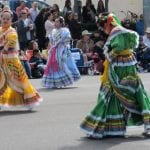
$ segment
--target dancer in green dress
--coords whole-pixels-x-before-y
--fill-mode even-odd
[[[144,124],[144,134],[148,136],[150,129],[150,99],[147,94],[140,78],[138,75],[136,67],[137,62],[134,55],[134,49],[138,46],[138,42],[139,38],[136,32],[126,29],[122,27],[119,20],[114,14],[110,13],[105,13],[100,15],[100,23],[106,33],[109,35],[104,47],[104,51],[106,58],[104,63],[105,69],[103,74],[101,78],[102,82],[99,92],[97,103],[93,110],[89,113],[80,126],[83,131],[89,136],[93,138],[102,138],[108,136],[124,136],[126,132],[126,127],[130,125],[139,125]]]

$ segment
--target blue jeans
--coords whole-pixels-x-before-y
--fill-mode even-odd
[[[25,71],[29,78],[33,77],[32,76],[31,69],[29,62],[25,60],[21,60],[21,62],[23,66]]]

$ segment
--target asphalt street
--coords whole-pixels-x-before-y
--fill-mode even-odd
[[[99,76],[82,76],[81,80],[77,82],[73,85],[63,89],[52,90],[43,88],[40,86],[41,79],[34,79],[30,80],[35,87],[39,92],[44,99],[40,106],[37,107],[33,112],[29,112],[24,108],[14,108],[5,110],[0,113],[0,150],[142,150],[150,150],[150,138],[146,138],[141,134],[143,131],[143,126],[137,127],[131,127],[127,129],[127,138],[107,138],[100,140],[92,140],[88,139],[84,133],[80,130],[79,125],[83,119],[87,114],[95,105],[100,84]],[[140,75],[149,94],[150,94],[150,73],[140,74]]]

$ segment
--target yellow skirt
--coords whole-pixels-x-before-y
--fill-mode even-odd
[[[12,106],[22,106],[20,105],[27,106],[31,106],[38,105],[41,100],[42,100],[40,96],[33,86],[31,84],[29,80],[18,57],[16,53],[11,53],[13,54],[3,54],[2,57],[0,64],[0,106],[7,106],[5,107]]]

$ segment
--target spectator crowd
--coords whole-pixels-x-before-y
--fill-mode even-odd
[[[37,78],[42,77],[44,71],[44,67],[46,63],[48,56],[48,51],[50,47],[49,39],[51,35],[52,31],[55,27],[55,19],[59,17],[59,16],[63,16],[65,20],[65,25],[70,31],[72,38],[71,44],[71,48],[79,48],[83,56],[85,64],[88,61],[93,60],[93,74],[103,74],[103,62],[105,58],[103,52],[103,47],[107,38],[107,36],[103,31],[97,24],[97,19],[99,14],[105,12],[105,8],[104,5],[103,0],[99,0],[97,4],[97,8],[93,5],[92,0],[86,0],[86,4],[82,7],[81,12],[81,17],[73,11],[71,0],[65,0],[65,4],[63,10],[64,11],[60,11],[58,4],[54,4],[46,8],[43,8],[39,10],[37,2],[33,2],[31,8],[28,8],[25,1],[21,1],[19,6],[14,10],[12,12],[12,22],[13,22],[12,26],[17,29],[19,44],[19,53],[20,59],[22,63],[29,78],[35,77]],[[146,54],[150,56],[149,52],[150,44],[150,28],[146,29],[146,33],[144,30],[143,15],[141,15],[135,24],[135,28],[133,30],[137,31],[140,36],[140,42],[139,46],[137,50],[137,57],[139,62],[139,66],[144,70],[149,71],[148,65],[145,66],[145,62],[143,60]],[[5,6],[1,5],[1,11],[10,9],[9,6]],[[130,29],[129,25],[126,27]]]

